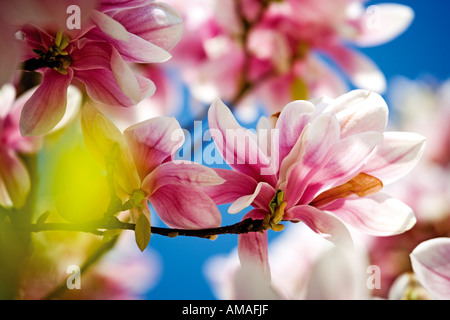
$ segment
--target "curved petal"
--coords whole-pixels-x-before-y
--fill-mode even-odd
[[[239,257],[242,267],[248,268],[256,270],[270,282],[270,270],[268,254],[268,250],[267,229],[263,233],[257,232],[250,232],[246,234],[240,234],[238,238],[238,249]],[[254,209],[246,214],[243,219],[251,218],[257,220],[265,218],[266,211],[258,209]]]
[[[81,122],[84,141],[87,149],[92,154],[94,158],[103,168],[108,170],[110,166],[114,166],[114,178],[122,189],[128,194],[132,194],[136,190],[140,188],[141,182],[137,170],[126,141],[122,134],[112,122],[95,108],[92,104],[86,104],[82,110],[82,117]]]
[[[123,92],[122,89],[117,82],[114,74],[111,70],[105,69],[92,69],[88,70],[77,70],[74,77],[76,78],[85,84],[87,93],[94,101],[111,105],[127,107],[130,107],[135,105],[134,101]]]
[[[23,136],[40,135],[48,132],[57,125],[57,124],[63,117],[65,113],[67,101],[67,90],[73,76],[73,71],[70,67],[66,76],[57,71],[47,68],[44,72],[42,82],[30,98],[25,104],[22,110],[20,122],[20,131]]]
[[[129,32],[138,36],[166,50],[171,50],[180,39],[183,31],[183,22],[179,13],[172,7],[169,4],[155,1],[143,6],[125,10],[121,10],[113,14],[113,19],[124,25]]]
[[[14,207],[18,208],[23,206],[26,200],[31,184],[29,175],[25,166],[16,154],[10,150],[5,150],[0,147],[0,205],[4,207]]]
[[[235,170],[248,175],[258,181],[264,181],[274,186],[277,179],[276,174],[277,168],[272,168],[272,164],[270,160],[258,147],[256,135],[252,132],[243,128],[239,125],[231,112],[219,98],[212,103],[208,113],[208,119],[211,134],[220,153],[227,163]]]
[[[373,155],[371,155],[369,162],[360,170],[363,172],[372,175],[382,180],[385,185],[397,180],[405,175],[413,168],[414,168],[420,159],[424,151],[425,145],[425,137],[415,133],[399,132],[385,132],[384,134],[382,143],[378,145]]]
[[[128,128],[123,132],[130,149],[132,155],[137,167],[139,174],[142,179],[146,176],[166,159],[172,157],[184,142],[184,133],[176,119],[172,117],[156,117],[136,124]]]
[[[388,121],[388,107],[382,96],[374,92],[367,90],[353,90],[341,96],[330,102],[323,112],[331,112],[335,114],[340,124],[341,130],[341,138],[344,138],[350,135],[367,131],[371,131],[384,132]]]
[[[201,187],[206,186],[219,185],[226,181],[223,179],[212,169],[197,163],[188,163],[184,162],[182,163],[166,162],[155,168],[143,181],[141,189],[148,195],[150,195],[160,188],[168,184],[172,184],[176,185],[180,184]]]
[[[228,213],[237,213],[241,211],[252,204],[252,203],[257,202],[260,208],[264,210],[269,210],[269,204],[275,194],[275,189],[266,182],[260,182],[257,186],[253,193],[254,194],[245,195],[239,198],[232,203],[228,210]]]
[[[105,14],[97,10],[93,10],[90,15],[91,19],[96,26],[106,34],[114,39],[124,41],[128,41],[130,37],[128,32],[122,24]]]
[[[306,224],[311,229],[337,245],[342,245],[346,247],[351,247],[353,243],[351,236],[346,226],[338,218],[312,206],[304,205],[293,207],[287,210],[283,219],[284,220],[300,221]]]
[[[442,299],[450,299],[450,238],[435,238],[421,243],[413,250],[410,256],[413,270],[421,284],[432,294],[436,297]]]
[[[129,41],[122,41],[111,38],[97,30],[93,29],[89,34],[89,38],[101,41],[107,41],[115,47],[121,55],[124,60],[139,63],[154,63],[165,62],[171,58],[171,54],[162,48],[134,34],[129,34]]]
[[[165,224],[172,228],[195,229],[210,228],[219,227],[221,223],[221,215],[213,200],[206,195],[201,188],[183,185],[165,185],[152,194],[149,200],[158,215]]]
[[[315,107],[310,101],[294,101],[287,104],[282,110],[276,123],[276,128],[280,130],[279,143],[279,163],[281,164],[283,160],[289,153],[299,138],[303,130],[310,121],[315,111]]]
[[[333,214],[349,225],[362,232],[376,236],[389,236],[399,234],[409,230],[414,226],[416,219],[411,208],[399,200],[381,192],[360,198],[352,196],[352,197],[338,199],[326,205],[320,207],[321,210],[325,210]]]
[[[358,174],[363,166],[369,158],[376,147],[382,140],[382,134],[378,132],[365,132],[353,135],[341,140],[330,148],[328,161],[317,170],[311,178],[308,185],[301,198],[300,203],[307,204],[319,193],[331,187],[340,185],[348,181]]]
[[[204,187],[203,190],[214,200],[217,205],[221,204],[232,203],[237,199],[243,196],[248,195],[253,193],[259,182],[249,176],[236,171],[225,169],[214,169],[219,176],[225,180],[223,184],[216,186],[212,186]]]
[[[368,7],[361,20],[359,34],[351,40],[359,46],[365,47],[381,45],[392,40],[404,32],[411,24],[414,18],[414,11],[409,7],[405,5],[390,3],[382,3]]]
[[[114,48],[112,48],[111,59],[111,69],[113,73],[114,78],[124,94],[132,100],[133,105],[137,104],[141,100],[141,96],[140,87],[137,79],[134,73],[131,69],[123,60],[118,51]]]
[[[293,206],[298,203],[308,185],[309,180],[328,162],[329,158],[330,150],[339,140],[339,125],[334,114],[326,113],[320,115],[312,121],[305,135],[302,136],[303,142],[304,153],[301,160],[292,165],[288,170],[285,191],[285,200],[288,204],[288,207]]]

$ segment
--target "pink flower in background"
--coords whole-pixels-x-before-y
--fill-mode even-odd
[[[403,179],[395,184],[388,186],[389,193],[409,205],[414,211],[417,221],[414,228],[400,235],[380,238],[370,238],[367,244],[371,261],[382,269],[382,284],[380,289],[375,291],[378,296],[387,297],[391,286],[401,274],[413,271],[409,255],[420,243],[435,238],[448,237],[450,233],[450,173],[449,169],[450,159],[450,150],[448,124],[450,117],[450,88],[448,80],[440,83],[433,79],[425,77],[417,80],[411,80],[401,77],[392,80],[392,85],[389,93],[390,105],[395,116],[390,128],[397,130],[412,130],[426,137],[427,145],[423,157],[416,167]]]
[[[136,221],[142,213],[150,220],[147,199],[165,224],[173,228],[184,228],[195,229],[217,227],[221,225],[221,215],[215,204],[201,188],[207,186],[220,184],[224,181],[211,169],[196,163],[176,163],[171,161],[176,151],[184,143],[184,134],[175,118],[163,117],[154,118],[134,125],[126,129],[123,134],[118,130],[112,122],[91,105],[87,105],[82,112],[82,128],[86,147],[103,168],[114,166],[113,174],[118,195],[125,201],[131,199],[138,199],[143,208],[140,213],[136,208],[131,210],[132,221]],[[107,162],[112,156],[114,160],[112,164]]]
[[[302,224],[292,224],[281,234],[270,242],[268,250],[271,269],[271,280],[268,284],[266,279],[254,269],[246,268],[240,265],[237,250],[233,250],[229,255],[215,255],[207,261],[205,269],[206,276],[213,292],[218,299],[224,299],[253,300],[257,299],[266,300],[276,299],[297,300],[319,299],[332,300],[366,299],[370,298],[370,291],[367,287],[367,262],[362,248],[352,251],[333,246],[333,244],[319,236]]]
[[[411,254],[411,261],[413,270],[421,284],[435,297],[441,299],[450,299],[450,238],[435,238],[423,242],[416,247]]]
[[[346,82],[334,69],[338,68],[350,79],[353,85],[359,88],[383,92],[386,85],[384,76],[374,62],[352,47],[357,46],[365,47],[378,45],[390,41],[407,29],[414,15],[409,7],[397,4],[379,4],[366,8],[361,0],[319,0],[295,0],[279,2],[235,1],[230,0],[212,1],[195,1],[192,5],[173,0],[173,4],[183,15],[185,22],[185,34],[173,52],[174,58],[170,63],[178,66],[195,98],[209,103],[217,96],[232,103],[249,104],[249,100],[256,100],[264,104],[270,111],[275,112],[290,101],[324,95],[336,97],[348,90]],[[322,56],[329,58],[336,66],[326,63]]]
[[[41,139],[36,137],[22,137],[19,128],[19,122],[20,114],[24,105],[27,100],[33,93],[33,91],[28,91],[16,99],[16,92],[13,86],[9,85],[4,85],[0,91],[0,188],[0,205],[4,207],[20,207],[24,204],[31,186],[30,178],[26,167],[20,155],[34,154],[38,152],[42,143]]]
[[[182,23],[180,17],[170,6],[156,2],[129,1],[125,3],[100,1],[97,5],[98,10],[89,2],[81,1],[82,5],[91,7],[83,9],[83,20],[80,29],[71,30],[61,23],[60,14],[54,23],[28,24],[21,28],[27,46],[25,70],[39,70],[43,75],[42,81],[36,92],[25,105],[21,119],[21,132],[25,135],[39,135],[47,132],[58,123],[65,111],[66,99],[64,92],[74,79],[84,84],[89,97],[96,101],[107,104],[128,107],[135,105],[144,98],[154,93],[155,87],[151,80],[134,73],[125,61],[141,63],[160,62],[166,61],[171,57],[167,50],[174,46],[179,39],[182,31]],[[57,6],[67,18],[66,9],[68,5],[67,1]],[[46,3],[50,13],[56,11],[51,3]],[[146,23],[142,24],[143,19]]]
[[[421,243],[413,250],[410,256],[411,258],[412,267],[419,281],[432,295],[440,299],[450,299],[450,238],[435,238]]]
[[[301,221],[316,232],[325,236],[338,243],[348,243],[352,240],[346,225],[370,235],[385,236],[401,233],[411,228],[416,221],[412,210],[402,202],[378,190],[403,176],[415,166],[423,152],[425,138],[414,133],[394,132],[384,132],[388,117],[388,108],[382,97],[372,91],[356,90],[332,100],[322,100],[315,105],[308,101],[294,101],[285,106],[281,113],[268,119],[263,118],[259,121],[257,134],[240,127],[230,110],[219,99],[212,104],[208,116],[211,134],[221,155],[233,170],[215,169],[226,182],[220,186],[206,188],[207,192],[218,204],[232,203],[228,212],[236,213],[251,205],[253,209],[243,218],[264,219],[269,227],[279,231],[281,221]],[[239,235],[239,247],[240,257],[243,262],[256,260],[262,267],[265,274],[269,274],[267,258],[267,232]]]

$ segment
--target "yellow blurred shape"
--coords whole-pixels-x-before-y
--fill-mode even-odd
[[[80,222],[100,219],[107,209],[110,198],[110,193],[105,173],[81,145],[76,145],[75,147],[64,151],[56,165],[53,187],[53,195],[55,199],[56,210],[61,217],[73,222]]]

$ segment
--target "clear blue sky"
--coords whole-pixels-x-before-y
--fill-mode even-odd
[[[450,0],[434,0],[430,1],[419,0],[393,1],[393,2],[405,4],[413,8],[415,15],[413,23],[405,33],[389,43],[376,47],[361,50],[374,60],[384,73],[388,81],[388,89],[391,78],[401,75],[411,79],[416,79],[424,75],[432,75],[438,80],[444,80],[450,77],[449,51],[450,47],[449,35],[450,29],[450,20],[448,16],[450,12]],[[151,238],[150,247],[157,251],[162,260],[162,278],[156,287],[146,295],[146,299],[163,299],[167,300],[190,299],[215,299],[203,274],[204,263],[213,254],[228,254],[237,244],[237,235],[224,235],[213,241],[183,237],[172,239],[155,235]],[[240,217],[228,215],[223,209],[223,226],[239,221]],[[388,1],[369,1],[369,5]]]

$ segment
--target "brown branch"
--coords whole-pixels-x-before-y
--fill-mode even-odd
[[[117,219],[106,221],[102,219],[102,220],[84,223],[38,223],[26,225],[9,225],[4,224],[0,225],[0,232],[9,231],[27,231],[32,233],[46,231],[72,231],[92,233],[98,235],[103,235],[104,230],[135,230],[135,224],[131,223],[123,222]],[[263,220],[254,220],[249,218],[232,225],[214,228],[198,229],[180,229],[156,227],[151,227],[152,234],[156,234],[164,236],[173,237],[178,235],[183,236],[205,238],[209,238],[216,235],[225,234],[244,234],[250,232],[257,232],[265,230],[266,226],[263,224]]]

